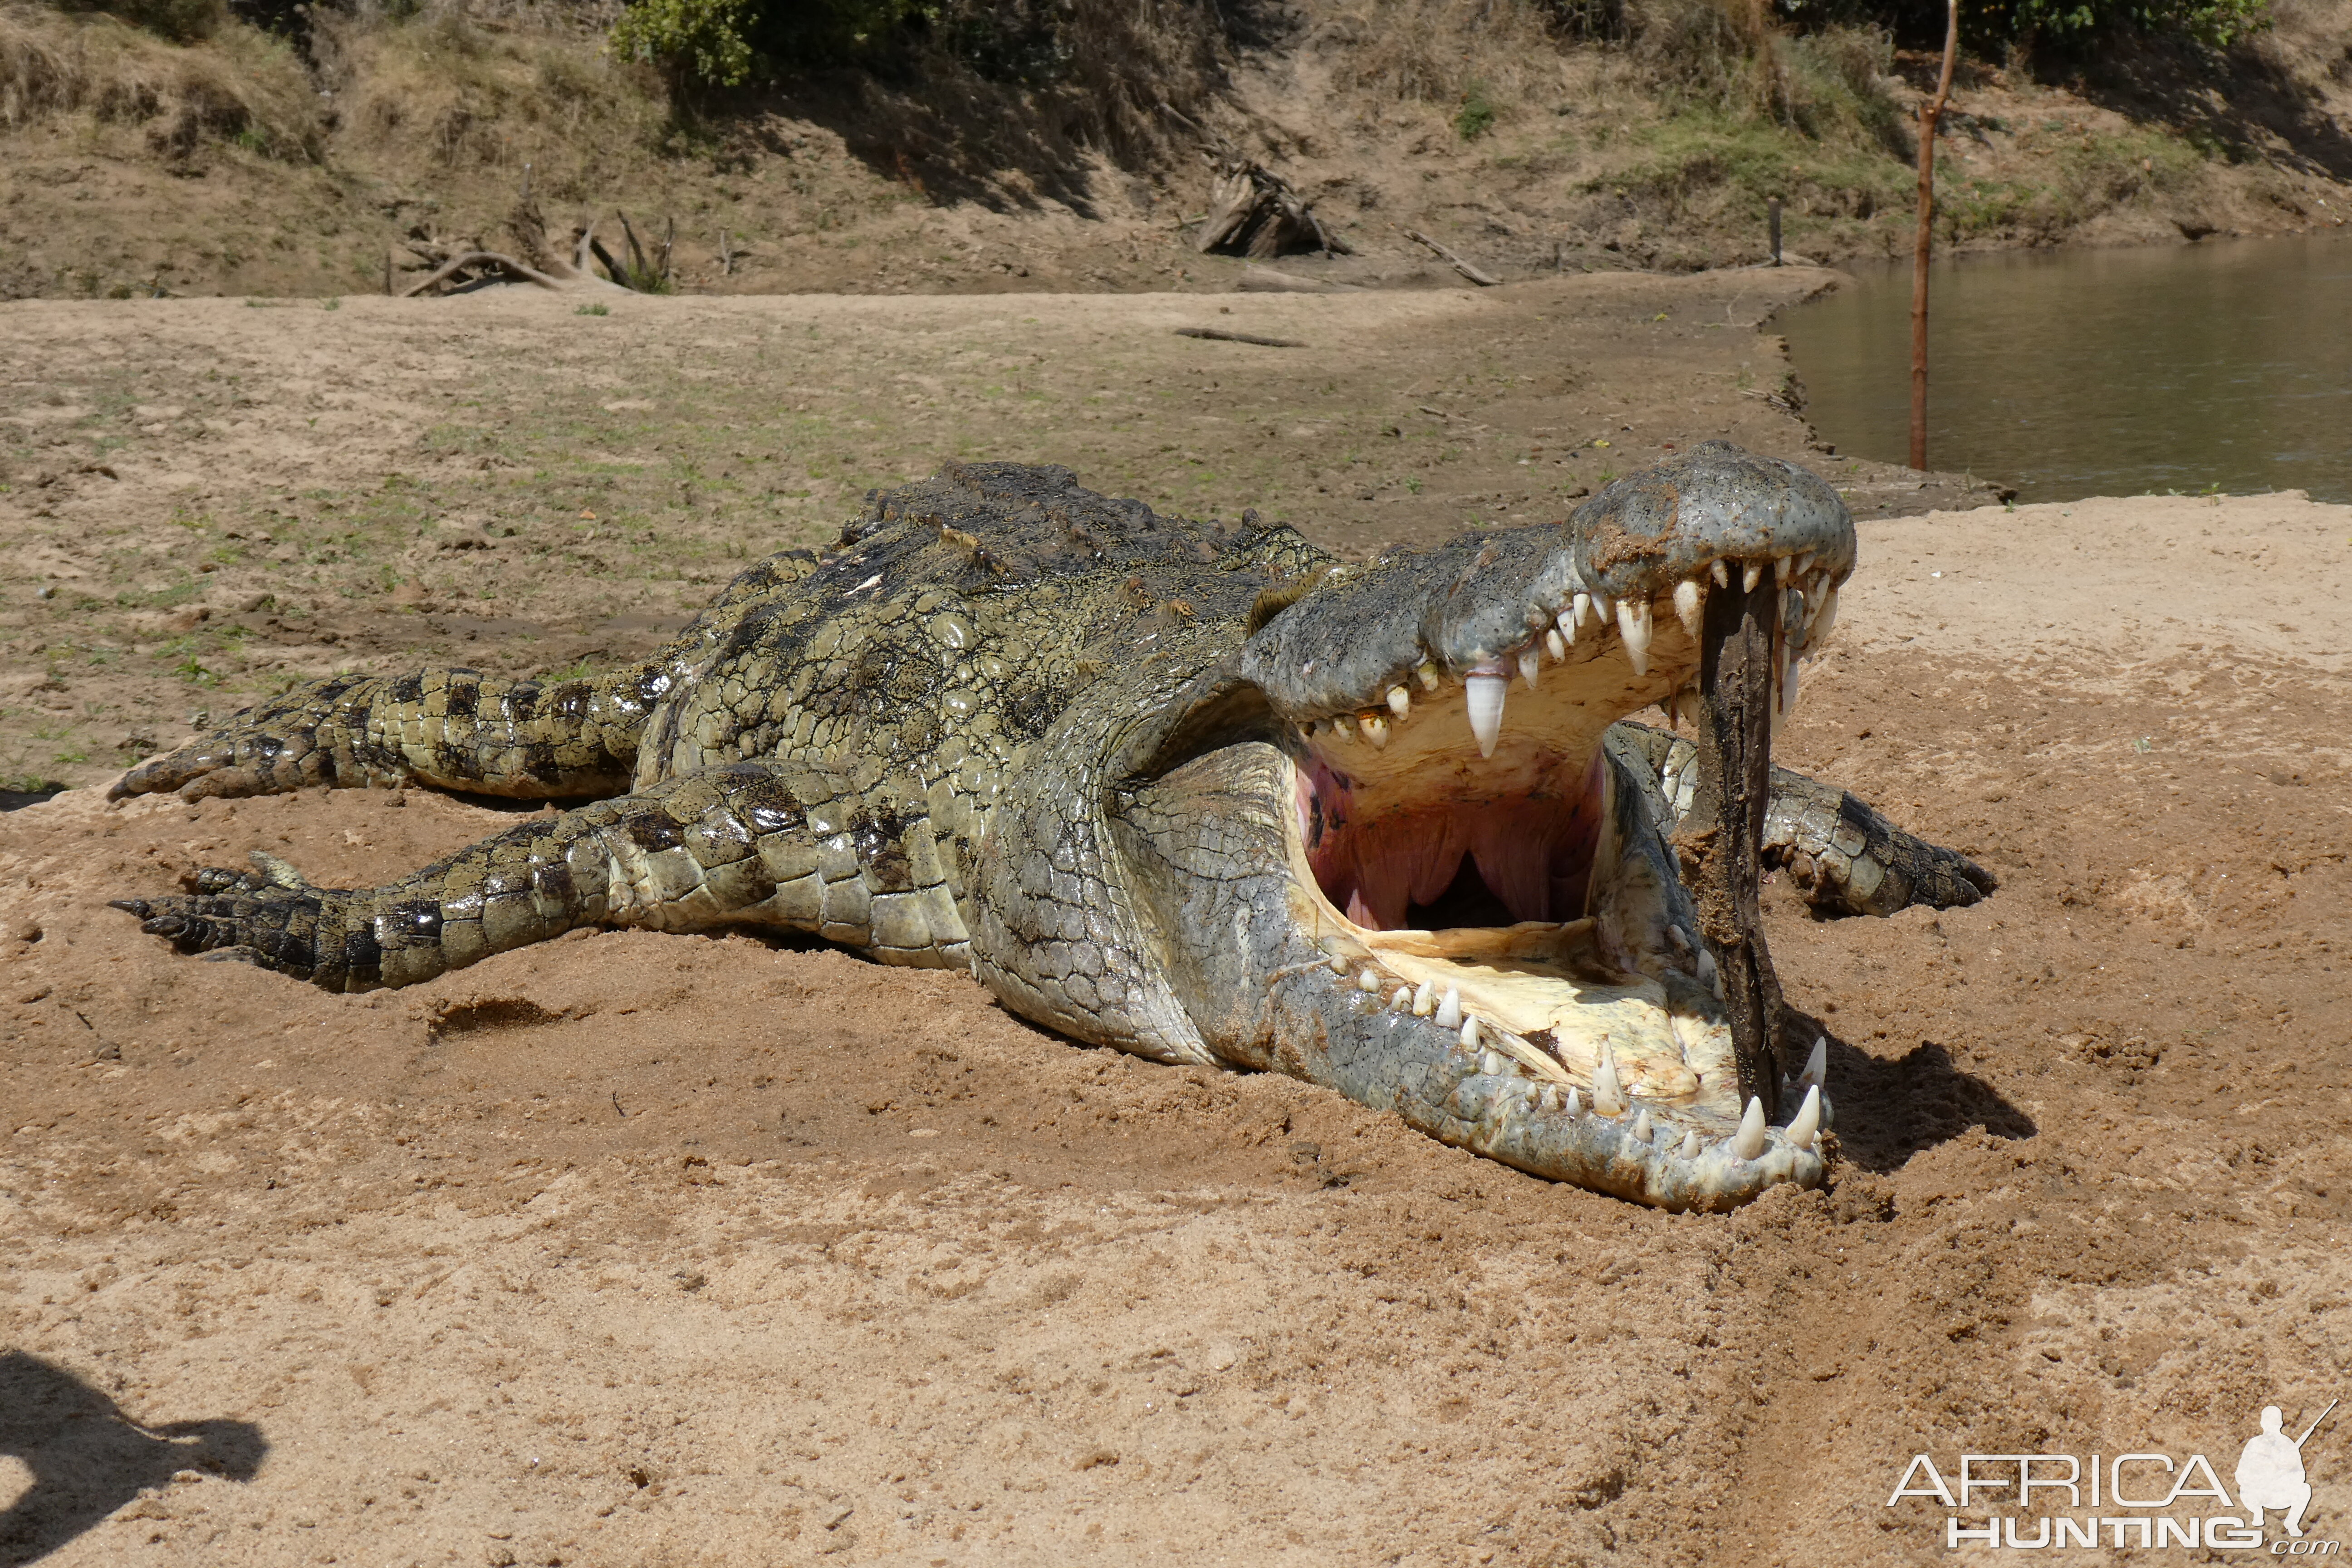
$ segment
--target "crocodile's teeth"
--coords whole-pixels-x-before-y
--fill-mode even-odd
[[[1461,1027],[1464,1015],[1458,988],[1449,986],[1437,1005],[1433,1017],[1434,1023],[1440,1027],[1451,1030]]]
[[[1556,629],[1548,629],[1545,635],[1544,642],[1546,649],[1555,663],[1564,661],[1567,656],[1567,646],[1559,631]]]
[[[1577,618],[1575,610],[1561,610],[1555,618],[1557,629],[1563,641],[1563,646],[1574,646],[1577,629]]]
[[[1424,979],[1415,990],[1412,997],[1412,1011],[1415,1016],[1425,1017],[1431,1015],[1433,1005],[1433,982]]]
[[[1591,595],[1591,602],[1596,619],[1604,627],[1615,616],[1612,601],[1606,594],[1595,589]]]
[[[1761,563],[1750,563],[1745,566],[1742,578],[1743,592],[1753,593],[1760,581],[1763,569]]]
[[[1788,574],[1801,580],[1810,574],[1814,558],[1814,552],[1809,550],[1801,552],[1794,559]]]
[[[1571,637],[1575,629],[1582,625],[1592,612],[1592,595],[1588,593],[1579,592],[1572,596],[1570,616],[1563,623]]]
[[[1460,1045],[1466,1049],[1477,1049],[1479,1042],[1479,1020],[1475,1016],[1465,1016],[1462,1022],[1458,1037]]]
[[[1505,1058],[1500,1054],[1492,1050],[1486,1050],[1481,1053],[1479,1059],[1480,1070],[1487,1076],[1504,1076],[1508,1069]]]
[[[1619,600],[1616,608],[1616,616],[1621,636],[1636,676],[1647,675],[1648,651],[1653,637],[1650,607],[1646,600]]]
[[[1819,648],[1826,641],[1835,622],[1838,604],[1838,589],[1832,584],[1821,599],[1815,625],[1808,630],[1807,642],[1809,647]]]
[[[1388,742],[1389,734],[1386,721],[1376,714],[1368,714],[1361,717],[1360,723],[1363,735],[1377,749],[1384,749]]]
[[[1584,1110],[1581,1097],[1576,1087],[1571,1086],[1566,1089],[1563,1100],[1563,1109],[1566,1115],[1571,1119],[1579,1118]]]
[[[1819,1037],[1797,1081],[1801,1085],[1812,1088],[1824,1087],[1826,1080],[1827,1049],[1826,1036]]]
[[[1467,708],[1472,729],[1482,757],[1491,758],[1498,743],[1509,679],[1498,668],[1482,667],[1470,672],[1466,683]]]
[[[1328,959],[1328,965],[1335,973],[1346,974],[1348,967],[1348,962],[1344,956],[1334,954]]]
[[[1416,669],[1416,678],[1425,691],[1435,691],[1440,684],[1440,675],[1433,666],[1424,663]]]
[[[1729,577],[1727,564],[1721,558],[1711,563],[1710,574],[1717,587],[1727,589],[1729,585]]]
[[[1751,1097],[1731,1143],[1732,1152],[1741,1161],[1753,1161],[1763,1152],[1766,1142],[1766,1123],[1760,1098]]]
[[[1801,682],[1801,668],[1793,658],[1787,666],[1780,695],[1780,710],[1782,716],[1791,715],[1796,705]]]
[[[1791,574],[1791,557],[1783,556],[1774,559],[1773,565],[1776,584],[1785,584],[1789,581]]]
[[[1390,998],[1390,1010],[1400,1012],[1409,1011],[1412,995],[1412,987],[1400,985]]]
[[[1386,699],[1387,704],[1392,713],[1401,721],[1410,715],[1411,694],[1404,686],[1401,684],[1391,687]]]
[[[1807,1088],[1805,1100],[1786,1131],[1787,1139],[1800,1150],[1811,1149],[1820,1127],[1822,1112],[1822,1095],[1818,1086]]]
[[[1381,981],[1378,973],[1368,966],[1360,972],[1358,981],[1360,989],[1368,994],[1376,994],[1380,988]]]
[[[1517,657],[1517,668],[1520,676],[1530,691],[1536,689],[1540,670],[1540,652],[1537,645],[1531,644]]]
[[[1604,1039],[1592,1080],[1592,1099],[1594,1110],[1603,1116],[1615,1117],[1626,1109],[1613,1058],[1613,1051]]]
[[[1693,579],[1678,584],[1674,592],[1674,605],[1677,616],[1688,635],[1695,639],[1699,637],[1704,602],[1703,589],[1698,580]]]
[[[1700,1151],[1700,1143],[1696,1131],[1685,1131],[1679,1148],[1680,1156],[1686,1161],[1696,1158]]]
[[[1696,976],[1700,983],[1712,987],[1716,987],[1718,978],[1718,971],[1717,963],[1711,952],[1702,948],[1697,954]]]
[[[1645,1109],[1637,1114],[1632,1129],[1632,1137],[1636,1142],[1648,1143],[1654,1141],[1654,1128],[1649,1111]]]

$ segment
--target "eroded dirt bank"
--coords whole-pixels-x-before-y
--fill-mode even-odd
[[[56,1563],[966,1562],[1844,1563],[1942,1560],[1942,1509],[1882,1506],[1910,1453],[2204,1451],[2224,1474],[2264,1402],[2306,1419],[2347,1382],[2347,1111],[2352,1105],[2345,794],[2352,510],[2284,498],[2111,500],[1869,521],[1837,637],[1780,749],[1995,869],[2003,889],[1974,910],[1817,925],[1766,889],[1788,996],[1828,1034],[1844,1163],[1828,1194],[1782,1194],[1729,1218],[1668,1217],[1519,1176],[1291,1081],[1162,1069],[1044,1036],[996,1011],[968,983],[750,941],[598,934],[508,955],[414,992],[353,998],[169,954],[102,902],[268,847],[329,882],[387,878],[511,819],[417,790],[107,808],[87,789],[0,817],[0,1500],[30,1483],[0,1555],[66,1538]],[[2352,1460],[2314,1441],[2315,1536],[2343,1533]],[[521,340],[500,326],[446,373],[494,384]],[[489,668],[542,657],[484,620],[468,653]],[[1302,519],[1337,541],[1368,505],[1340,495]],[[320,448],[320,483],[361,485],[370,464]],[[1040,424],[1007,455],[1047,456],[1078,426]]]

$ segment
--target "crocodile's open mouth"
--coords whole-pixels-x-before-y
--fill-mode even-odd
[[[1609,725],[1650,705],[1696,714],[1706,597],[1717,587],[1777,585],[1780,625],[1771,697],[1776,720],[1795,700],[1798,660],[1818,649],[1834,617],[1835,587],[1851,560],[1830,566],[1801,552],[1698,562],[1692,575],[1619,602],[1570,583],[1527,614],[1527,640],[1473,661],[1450,660],[1422,644],[1417,660],[1322,713],[1297,713],[1292,753],[1292,915],[1366,1021],[1443,1032],[1475,1068],[1454,1096],[1465,1114],[1465,1143],[1530,1170],[1559,1163],[1558,1142],[1574,1144],[1581,1180],[1668,1206],[1712,1207],[1740,1201],[1774,1180],[1819,1180],[1822,1063],[1817,1056],[1791,1084],[1790,1125],[1768,1129],[1759,1104],[1744,1104],[1720,979],[1634,768],[1612,757],[1604,741]]]

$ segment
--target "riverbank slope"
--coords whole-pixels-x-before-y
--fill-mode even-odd
[[[1933,65],[1868,29],[1835,28],[1749,50],[1708,6],[1654,0],[1637,37],[1602,44],[1561,37],[1559,9],[1517,0],[1310,0],[1278,7],[1131,6],[1087,2],[1076,10],[1118,35],[1097,82],[999,80],[946,58],[901,73],[822,72],[746,96],[688,100],[604,50],[611,7],[437,2],[422,6],[318,10],[295,43],[231,23],[207,42],[175,46],[101,17],[13,4],[0,9],[0,295],[224,294],[329,296],[379,292],[415,237],[505,244],[509,212],[527,189],[556,225],[625,208],[641,226],[677,226],[674,280],[689,292],[1157,290],[1233,287],[1243,264],[1191,247],[1219,158],[1255,159],[1291,183],[1354,255],[1296,267],[1328,279],[1383,287],[1467,287],[1404,231],[1425,232],[1494,274],[1727,267],[1763,257],[1767,198],[1786,198],[1788,250],[1818,261],[1894,253],[1909,246],[1915,109]],[[2124,43],[2050,79],[1971,61],[1961,72],[1943,158],[1945,242],[1964,247],[2146,242],[2304,229],[2352,217],[2352,40],[2340,4],[2277,0],[2275,26],[2222,53],[2195,56]]]

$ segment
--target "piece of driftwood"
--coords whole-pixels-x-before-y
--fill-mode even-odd
[[[1251,160],[1229,159],[1219,164],[1207,214],[1193,242],[1199,251],[1264,258],[1311,251],[1349,255],[1349,247],[1324,227],[1307,205],[1282,179]]]
[[[1364,291],[1358,287],[1328,280],[1305,278],[1255,265],[1246,265],[1235,287],[1238,291],[1321,294]]]
[[[1475,285],[1482,287],[1498,286],[1502,280],[1482,269],[1435,240],[1416,230],[1407,228],[1402,231],[1406,238],[1425,247],[1449,264],[1455,271]]]
[[[418,259],[408,269],[426,274],[399,293],[402,298],[467,291],[499,283],[521,283],[552,290],[629,292],[628,275],[595,238],[593,219],[574,224],[568,247],[558,247],[551,240],[537,205],[526,192],[509,216],[508,228],[512,250],[493,250],[478,238],[464,243],[448,242],[419,227],[412,230],[404,247]],[[606,276],[597,276],[595,262],[603,263]]]
[[[1194,338],[1282,348],[1309,346],[1302,342],[1234,331],[1220,329],[1198,327],[1181,327],[1173,330],[1176,334]]]

